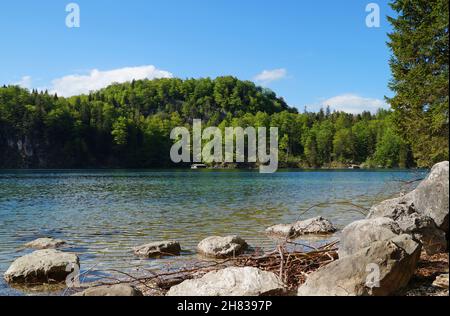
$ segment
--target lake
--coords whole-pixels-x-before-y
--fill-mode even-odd
[[[275,224],[286,223],[321,215],[332,221],[339,229],[351,222],[364,217],[359,211],[348,205],[323,205],[303,214],[306,209],[318,203],[350,201],[366,208],[405,189],[402,181],[423,177],[424,171],[396,170],[381,171],[357,170],[312,171],[284,170],[274,174],[262,174],[252,171],[177,170],[143,171],[118,171],[0,171],[0,275],[5,272],[14,259],[31,251],[22,248],[26,242],[45,236],[59,238],[67,241],[69,246],[65,251],[75,252],[80,256],[82,272],[89,269],[99,277],[113,269],[129,271],[138,266],[154,269],[165,269],[187,265],[196,258],[195,248],[199,241],[208,236],[238,234],[251,245],[271,250],[277,243],[264,235],[265,228]],[[131,248],[145,243],[168,239],[180,241],[184,251],[182,257],[159,260],[141,260],[134,257]],[[24,292],[9,288],[1,277],[0,286],[0,295],[20,295]],[[321,240],[307,241],[315,244]]]

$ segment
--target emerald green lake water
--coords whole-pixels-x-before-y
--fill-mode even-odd
[[[90,270],[100,277],[111,269],[128,271],[140,266],[155,269],[165,269],[187,265],[196,259],[195,248],[199,241],[209,236],[239,234],[251,245],[271,250],[277,242],[265,236],[264,231],[268,226],[280,223],[287,223],[320,215],[330,219],[339,229],[364,216],[348,206],[322,206],[302,215],[303,211],[314,204],[344,200],[368,207],[399,192],[402,188],[402,180],[410,180],[420,177],[417,171],[283,171],[270,175],[249,171],[184,170],[176,171],[0,171],[0,275],[5,272],[13,260],[30,252],[21,247],[27,242],[43,236],[59,238],[67,241],[69,246],[63,250],[77,253],[80,257],[82,271]],[[130,248],[145,243],[167,239],[180,241],[184,252],[181,257],[158,260],[141,260],[134,257]],[[19,295],[24,293],[6,286],[2,278],[0,282],[0,295]]]

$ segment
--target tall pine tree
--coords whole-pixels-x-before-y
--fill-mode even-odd
[[[449,134],[449,15],[449,5],[447,0],[394,0],[391,7],[398,13],[396,17],[388,17],[394,28],[393,33],[389,34],[390,40],[388,44],[393,54],[390,64],[393,75],[390,87],[395,93],[395,97],[388,100],[395,112],[395,121],[398,129],[411,145],[418,165],[422,167],[428,167],[439,161],[448,160],[449,150],[448,146]]]

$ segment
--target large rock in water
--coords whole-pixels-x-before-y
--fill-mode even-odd
[[[124,297],[139,296],[143,296],[142,292],[138,290],[134,287],[130,285],[126,284],[118,284],[114,285],[109,285],[94,287],[85,290],[72,296],[76,296],[97,297]]]
[[[399,290],[407,285],[414,273],[421,251],[421,245],[412,239],[411,236],[405,234],[389,240],[375,242],[370,246],[358,252],[338,260],[311,274],[304,285],[300,286],[298,292],[298,296],[387,296],[395,294]]]
[[[282,224],[273,226],[266,229],[266,233],[270,235],[274,235],[289,238],[296,238],[300,236],[307,235],[321,235],[330,234],[336,232],[336,229],[330,221],[320,216],[306,220],[297,222],[292,224]]]
[[[25,248],[30,248],[42,250],[43,249],[55,249],[65,245],[66,243],[65,241],[57,239],[51,238],[40,238],[25,244]]]
[[[389,200],[384,201],[372,208],[368,217],[370,219],[381,217],[387,217],[392,219],[398,223],[402,232],[410,234],[423,243],[425,249],[429,255],[445,252],[448,247],[445,233],[448,234],[449,192],[449,177],[448,162],[444,162],[434,166],[430,174],[415,190],[404,196]]]
[[[318,217],[312,218],[304,221],[300,221],[293,224],[293,227],[295,235],[298,236],[312,234],[328,234],[336,232],[336,229],[330,221],[320,216]]]
[[[150,258],[164,256],[175,256],[179,255],[181,251],[181,247],[179,243],[175,241],[165,241],[161,242],[155,242],[133,248],[134,253],[138,256],[144,258]]]
[[[74,254],[62,252],[55,250],[39,250],[19,258],[15,260],[6,272],[4,276],[6,281],[9,283],[28,284],[56,283],[65,281],[66,277],[71,273],[71,269],[76,265],[79,265],[79,258]]]
[[[247,297],[254,296],[264,296],[282,294],[284,287],[282,283],[274,273],[263,271],[256,268],[248,267],[241,268],[232,267],[214,272],[210,272],[201,278],[192,280],[185,281],[178,285],[172,287],[166,295],[168,296],[243,296]]]
[[[199,253],[205,256],[215,258],[225,258],[240,255],[246,250],[248,246],[246,242],[241,238],[237,236],[232,236],[224,237],[212,236],[214,237],[209,237],[200,242],[197,247]]]
[[[354,222],[345,227],[342,232],[339,250],[339,257],[342,258],[353,254],[372,245],[374,243],[372,242],[389,240],[401,234],[401,230],[398,224],[392,219],[385,217],[378,218],[362,220]]]
[[[293,228],[293,224],[277,224],[266,229],[266,234],[273,236],[288,238],[294,238],[295,236],[294,230]]]

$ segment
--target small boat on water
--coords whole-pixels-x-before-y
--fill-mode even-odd
[[[348,168],[351,169],[355,169],[353,170],[360,169],[361,169],[361,166],[359,165],[352,165]]]
[[[207,167],[207,165],[203,164],[195,164],[191,166],[191,169],[206,169]]]

